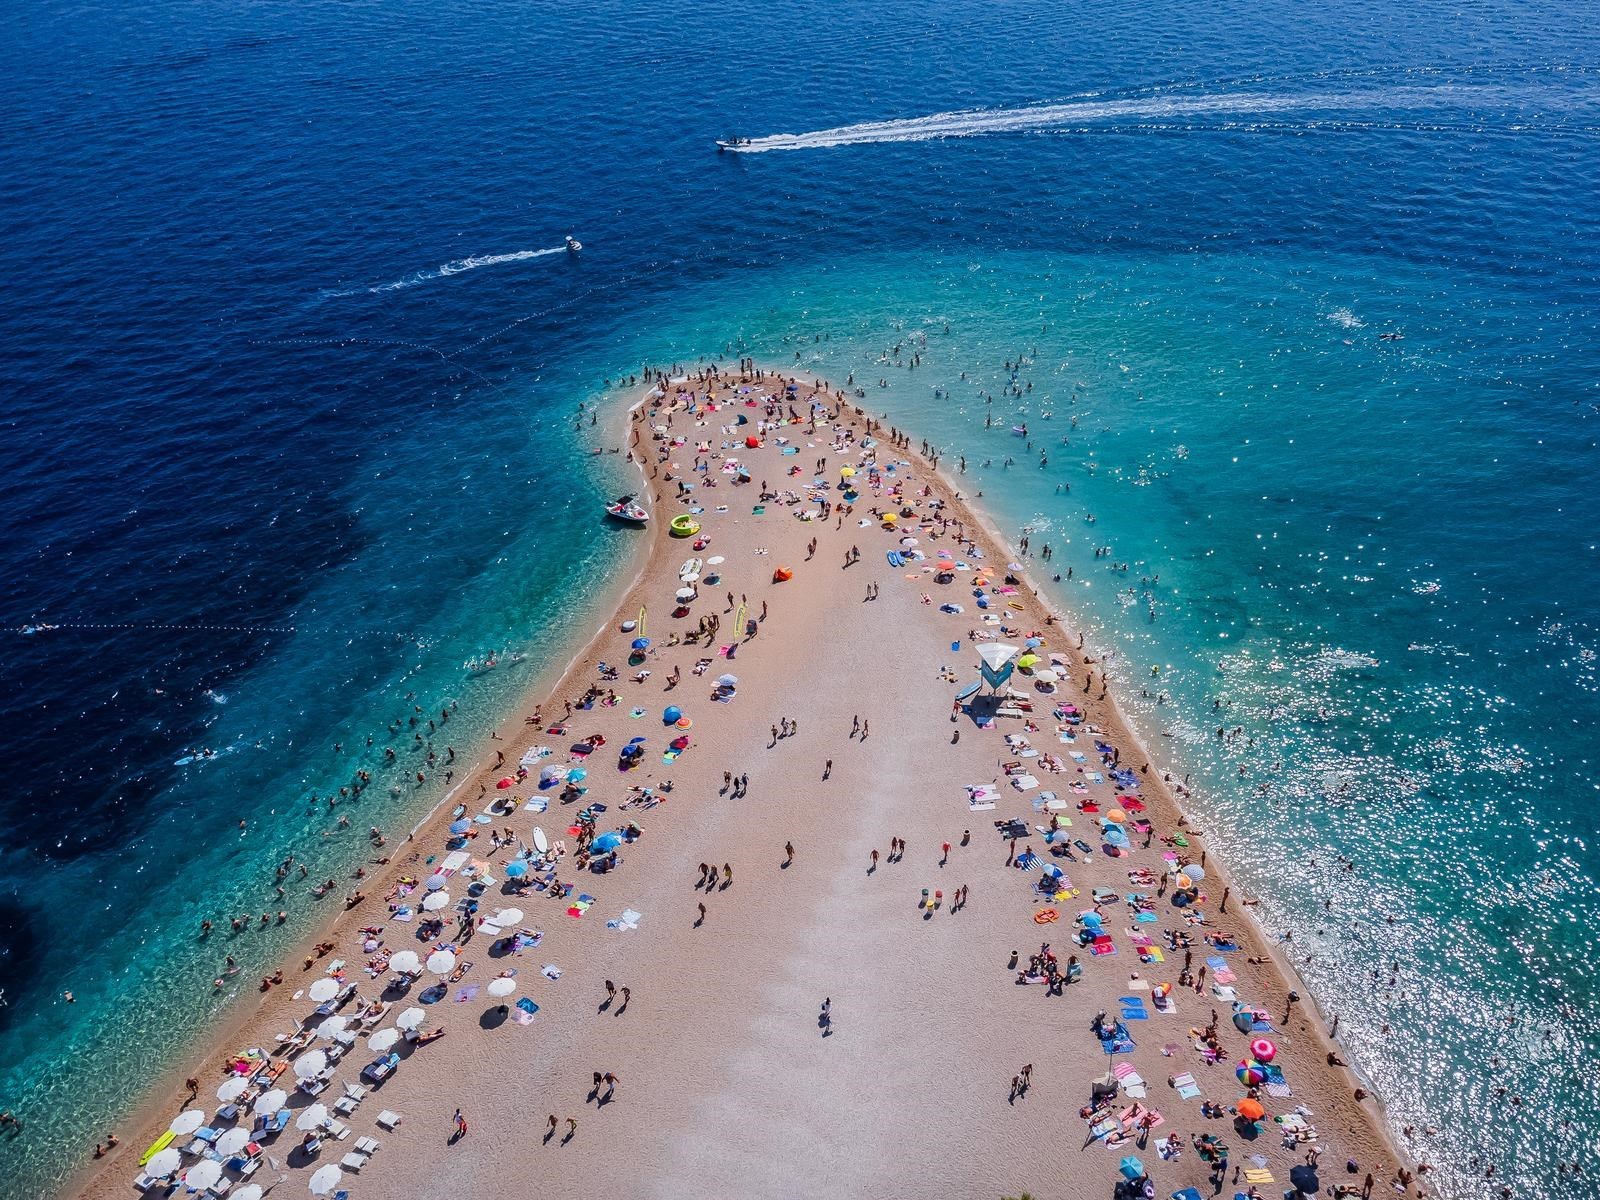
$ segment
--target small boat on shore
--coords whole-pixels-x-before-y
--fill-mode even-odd
[[[625,495],[606,505],[604,511],[609,517],[622,522],[641,526],[647,523],[649,518],[649,512],[639,504],[632,495]]]

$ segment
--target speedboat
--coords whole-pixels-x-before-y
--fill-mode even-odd
[[[565,248],[570,253],[576,253],[582,250],[582,243],[569,234],[565,236]]]
[[[737,137],[722,139],[717,139],[715,143],[719,153],[730,150],[738,150],[744,145],[748,144],[750,139],[741,139]]]
[[[648,511],[639,504],[632,495],[625,495],[605,506],[606,514],[616,520],[635,525],[644,525],[649,519]]]

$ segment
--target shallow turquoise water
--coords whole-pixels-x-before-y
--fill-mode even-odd
[[[1531,1194],[1597,1139],[1590,1072],[1600,1039],[1581,961],[1596,902],[1592,773],[1597,634],[1593,465],[1600,279],[1595,39],[1583,12],[1553,5],[1304,7],[1251,1],[1210,7],[924,6],[915,19],[871,5],[387,5],[34,7],[0,51],[8,130],[0,155],[8,293],[0,323],[12,401],[0,426],[0,494],[12,519],[0,555],[0,696],[17,746],[0,801],[0,1101],[30,1119],[26,1138],[0,1142],[0,1195],[43,1195],[227,998],[209,995],[222,952],[239,956],[246,989],[317,909],[294,895],[287,927],[197,944],[199,917],[276,908],[271,868],[291,851],[329,874],[361,857],[366,827],[404,828],[443,793],[438,772],[418,791],[409,727],[385,768],[386,722],[461,701],[442,743],[468,747],[534,671],[558,666],[625,545],[591,518],[621,464],[592,458],[575,409],[642,361],[738,351],[860,381],[871,405],[968,460],[967,480],[1003,526],[1053,546],[1063,599],[1118,656],[1123,693],[1159,758],[1195,777],[1196,801],[1272,928],[1293,929],[1304,972],[1401,1120],[1445,1129],[1431,1153],[1453,1194],[1477,1195],[1474,1154]],[[341,832],[318,804],[365,762],[379,778]],[[508,645],[529,658],[477,679],[463,662]],[[1502,1085],[1525,1098],[1519,1120],[1483,1122]],[[753,136],[764,153],[716,156],[711,137]]]

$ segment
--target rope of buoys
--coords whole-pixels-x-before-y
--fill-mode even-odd
[[[110,630],[137,630],[199,632],[238,632],[284,634],[298,633],[390,637],[424,646],[432,640],[415,634],[389,630],[371,629],[340,630],[314,627],[193,623],[42,621],[11,627],[18,635],[34,635],[65,630],[105,631]]]

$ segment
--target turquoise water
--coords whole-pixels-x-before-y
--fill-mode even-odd
[[[1292,929],[1301,969],[1401,1123],[1441,1127],[1426,1149],[1449,1195],[1482,1195],[1475,1155],[1528,1195],[1594,1147],[1596,1011],[1582,980],[1600,873],[1592,843],[1597,630],[1593,474],[1600,324],[1600,86],[1587,14],[1557,5],[1386,5],[923,6],[915,16],[844,0],[781,7],[462,3],[441,5],[35,6],[0,51],[7,301],[0,315],[10,400],[0,427],[0,694],[14,746],[0,803],[0,1102],[28,1120],[25,1137],[0,1140],[0,1196],[46,1195],[162,1069],[320,915],[307,895],[274,896],[273,867],[292,852],[324,878],[362,859],[369,825],[399,833],[448,791],[403,722],[460,702],[434,749],[477,747],[506,703],[589,633],[628,543],[592,520],[598,499],[628,482],[577,412],[640,362],[742,352],[861,383],[867,403],[939,444],[1005,530],[1052,546],[1061,599],[1118,658],[1113,674],[1156,756],[1194,779],[1195,806],[1273,930]],[[286,925],[198,941],[199,919],[282,907]],[[375,775],[342,831],[324,801],[360,767]],[[528,657],[481,677],[462,664],[505,647]],[[238,983],[211,995],[224,953],[240,959]],[[750,136],[750,153],[716,155],[712,137]]]

